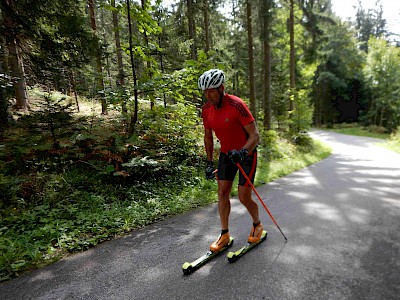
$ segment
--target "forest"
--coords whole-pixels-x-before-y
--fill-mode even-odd
[[[225,71],[227,92],[243,98],[255,117],[262,136],[258,185],[327,156],[330,151],[312,140],[306,132],[312,127],[332,128],[339,124],[357,124],[371,131],[395,135],[400,125],[400,37],[387,29],[380,0],[373,9],[365,9],[360,0],[354,22],[342,20],[333,13],[331,0],[193,0],[169,2],[158,0],[68,0],[0,0],[0,251],[0,281],[11,279],[27,270],[50,263],[68,252],[80,251],[166,216],[215,201],[215,182],[204,181],[205,152],[203,148],[201,108],[206,101],[197,86],[197,79],[206,70],[216,67]],[[289,167],[285,162],[300,159]]]

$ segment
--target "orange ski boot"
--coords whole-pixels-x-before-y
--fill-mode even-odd
[[[256,226],[255,228],[253,224],[252,228],[251,233],[248,239],[248,242],[251,243],[258,243],[260,241],[263,230],[263,226],[261,222]]]
[[[223,248],[228,246],[231,240],[229,232],[219,236],[210,246],[210,250],[215,253],[221,251]]]

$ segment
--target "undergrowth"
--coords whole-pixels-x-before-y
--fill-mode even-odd
[[[400,153],[400,127],[398,127],[396,131],[395,131],[390,135],[389,139],[383,146],[389,149],[398,153]]]
[[[344,134],[359,136],[363,136],[375,138],[386,139],[391,135],[387,132],[386,128],[373,125],[369,126],[363,126],[356,123],[343,123],[341,124],[335,124],[333,128],[324,128],[324,130],[328,130],[333,131]]]

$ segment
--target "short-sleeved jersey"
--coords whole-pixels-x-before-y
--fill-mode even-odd
[[[203,124],[205,128],[212,129],[215,133],[221,144],[221,152],[226,153],[234,149],[241,150],[247,141],[248,135],[244,128],[244,127],[255,120],[246,104],[240,98],[233,95],[225,94],[223,100],[223,105],[220,109],[216,109],[215,106],[207,102],[203,107],[202,112]]]

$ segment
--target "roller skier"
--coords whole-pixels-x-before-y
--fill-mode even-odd
[[[222,70],[212,69],[199,76],[198,87],[203,91],[207,102],[202,109],[202,114],[204,129],[204,141],[207,158],[206,176],[209,180],[214,177],[214,164],[213,159],[214,147],[213,136],[214,132],[220,143],[221,147],[218,162],[218,205],[221,229],[221,233],[210,246],[210,251],[217,252],[229,245],[231,239],[229,228],[229,217],[231,209],[230,196],[234,179],[238,171],[237,163],[241,166],[253,184],[255,176],[257,163],[257,152],[256,148],[260,140],[259,133],[255,120],[245,103],[239,97],[225,93],[224,81],[225,77]],[[240,201],[246,208],[251,218],[252,223],[248,243],[258,243],[264,230],[259,218],[258,204],[252,198],[252,186],[241,173],[239,173],[238,196]]]

